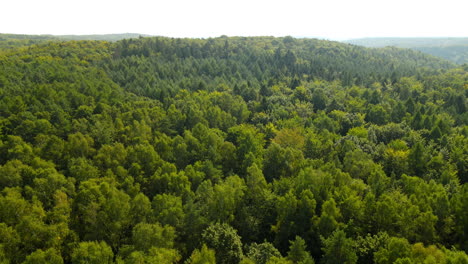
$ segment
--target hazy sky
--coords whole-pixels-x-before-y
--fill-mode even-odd
[[[213,37],[223,35],[234,36],[256,36],[260,35],[279,36],[317,37],[329,39],[344,39],[366,37],[468,37],[468,0],[332,0],[288,0],[283,1],[269,0],[232,0],[228,1],[218,0],[134,0],[130,1],[106,0],[1,0],[0,33],[43,34],[76,34],[137,33],[177,37]]]

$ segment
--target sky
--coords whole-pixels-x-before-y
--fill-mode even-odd
[[[224,35],[231,36],[279,36],[312,37],[335,40],[369,37],[468,37],[468,0],[320,0],[285,0],[281,1],[271,0],[154,0],[41,0],[1,0],[0,33],[35,34],[90,34],[137,33],[162,36],[204,38]]]

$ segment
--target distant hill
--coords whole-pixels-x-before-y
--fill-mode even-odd
[[[7,49],[22,46],[27,46],[41,43],[49,41],[72,40],[88,40],[111,41],[118,41],[123,39],[138,38],[141,36],[146,37],[150,35],[135,33],[109,34],[93,35],[36,35],[14,34],[0,34],[0,49]]]
[[[217,79],[223,76],[230,76],[226,79],[234,86],[238,81],[238,75],[252,84],[256,83],[259,87],[266,81],[288,79],[290,83],[296,78],[300,84],[300,78],[307,80],[317,78],[330,81],[339,80],[345,85],[360,84],[369,85],[376,82],[385,83],[393,83],[401,77],[421,74],[427,71],[434,72],[455,66],[451,62],[412,50],[392,47],[386,48],[367,48],[338,42],[314,39],[295,39],[291,37],[280,38],[268,37],[225,37],[206,39],[177,39],[160,37],[123,40],[115,43],[114,62],[109,66],[110,74],[115,82],[139,95],[148,95],[153,93],[152,87],[178,87],[184,89],[187,85],[180,81],[191,76],[196,76],[213,89],[218,86]],[[141,76],[141,71],[149,74]]]
[[[92,35],[61,35],[55,36],[60,39],[71,40],[94,40],[113,41],[118,41],[124,39],[137,38],[141,37],[139,36],[146,37],[150,36],[150,35],[135,33],[125,33],[121,34],[112,34]]]
[[[355,39],[343,41],[347,43],[368,47],[384,47],[391,46],[403,48],[408,48],[420,51],[449,60],[458,64],[468,63],[468,38],[365,38],[361,39]]]
[[[344,41],[344,42],[352,44],[364,46],[369,47],[378,47],[393,46],[405,48],[422,47],[433,47],[437,46],[439,47],[462,46],[468,46],[468,38],[362,38],[360,39],[353,39]]]

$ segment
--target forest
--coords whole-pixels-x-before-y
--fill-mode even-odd
[[[13,40],[4,36],[0,41],[0,263],[141,264],[145,263],[222,264],[338,264],[343,263],[412,264],[423,263],[468,264],[468,64],[460,65],[413,50],[392,47],[372,48],[323,40],[286,37],[226,37],[195,39],[143,37],[115,41],[63,40],[37,36],[24,36]]]
[[[344,42],[369,47],[382,47],[391,46],[416,50],[435,56],[440,57],[461,65],[468,63],[468,38],[445,38],[442,37],[438,38],[375,38],[353,39]]]

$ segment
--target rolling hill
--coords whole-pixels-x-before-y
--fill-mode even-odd
[[[157,37],[141,37],[116,41],[51,39],[43,36],[21,36],[14,40],[0,39],[0,263],[116,263],[208,264],[337,263],[468,263],[468,104],[467,100],[468,68],[414,50],[391,47],[371,48],[325,40],[264,37],[224,37],[205,39],[184,39]]]
[[[455,63],[460,64],[468,63],[468,38],[365,38],[361,39],[351,39],[344,42],[367,47],[384,47],[391,46],[404,48],[408,48],[420,51],[449,60]]]

